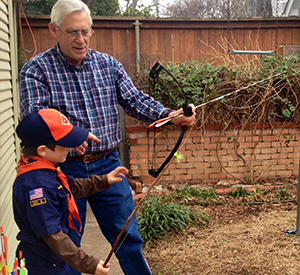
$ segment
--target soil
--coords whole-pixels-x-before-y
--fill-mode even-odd
[[[297,222],[297,197],[298,191],[297,180],[291,180],[283,185],[279,183],[274,187],[266,185],[261,189],[252,188],[254,195],[237,198],[231,195],[219,195],[216,200],[208,200],[203,203],[194,198],[188,201],[182,202],[190,205],[194,210],[206,213],[209,217],[209,222],[203,223],[198,226],[190,226],[183,232],[176,232],[170,231],[167,239],[161,240],[155,244],[145,244],[144,253],[154,275],[204,275],[208,274],[227,275],[294,275],[300,274],[300,239],[298,235],[285,233],[285,231],[295,229]]]

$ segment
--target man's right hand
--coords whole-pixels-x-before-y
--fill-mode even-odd
[[[88,145],[86,141],[84,141],[83,144],[73,149],[80,155],[83,155],[85,152]],[[86,140],[90,140],[96,143],[100,143],[100,139],[96,137],[96,136],[91,133],[90,132]]]

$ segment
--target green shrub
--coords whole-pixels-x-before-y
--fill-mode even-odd
[[[286,73],[271,80],[241,91],[235,94],[197,109],[198,117],[202,119],[202,123],[215,124],[224,124],[228,126],[233,123],[249,123],[268,122],[268,123],[289,121],[300,122],[300,111],[297,107],[300,100],[300,84],[299,80],[300,70],[300,55],[293,55],[286,57],[275,55],[260,58],[256,60],[243,65],[239,65],[224,61],[224,65],[214,66],[204,60],[190,61],[177,64],[171,62],[164,65],[177,79],[182,86],[186,94],[188,103],[192,103],[196,106],[232,92],[241,88],[262,80],[272,75],[286,71]],[[137,87],[147,92],[156,99],[172,109],[177,109],[182,106],[184,99],[182,92],[177,83],[166,72],[161,71],[157,80],[156,89],[153,88],[154,79],[149,81],[149,76],[150,68],[146,68],[137,77],[134,81]]]
[[[208,217],[204,214],[199,214],[196,212],[192,211],[190,207],[182,206],[175,202],[165,203],[158,195],[153,197],[147,198],[141,208],[138,214],[139,222],[139,230],[144,242],[155,241],[162,238],[168,234],[171,230],[184,230],[188,224],[201,224],[201,220],[208,221]]]

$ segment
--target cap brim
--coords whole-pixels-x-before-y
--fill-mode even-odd
[[[80,146],[87,138],[89,134],[89,131],[82,128],[81,128],[74,126],[71,132],[63,138],[56,142],[56,144],[64,147],[73,148]]]

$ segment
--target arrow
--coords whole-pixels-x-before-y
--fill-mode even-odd
[[[239,89],[211,100],[196,106],[195,109],[202,107],[209,104],[220,100],[244,90],[250,88],[254,86],[262,83],[286,73],[288,71],[284,71],[282,72],[277,74],[269,77],[257,82],[250,84],[252,85],[245,86]],[[159,127],[165,124],[174,118],[175,118],[184,114],[185,113],[181,112],[173,116],[168,117],[158,120],[147,126],[147,128],[155,127]]]

